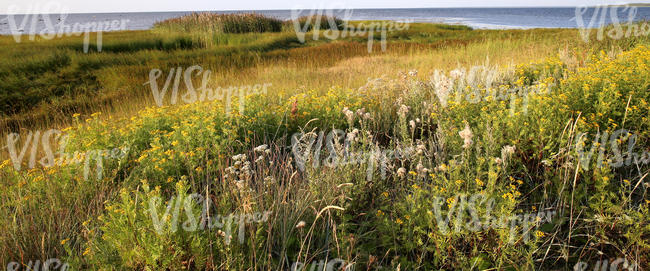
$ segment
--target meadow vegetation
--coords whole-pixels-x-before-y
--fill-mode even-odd
[[[276,28],[274,19],[197,14],[161,23],[152,30],[105,33],[103,51],[83,55],[80,37],[17,43],[10,37],[0,37],[3,61],[0,65],[0,109],[5,133],[60,127],[69,135],[65,152],[129,147],[128,156],[103,163],[101,178],[83,179],[84,164],[58,164],[53,167],[16,171],[8,157],[0,165],[0,264],[59,257],[78,270],[288,270],[294,262],[310,263],[337,257],[355,265],[355,270],[525,270],[573,269],[576,263],[623,257],[645,269],[650,268],[650,198],[647,193],[649,164],[594,167],[598,160],[611,161],[618,152],[642,152],[649,148],[650,41],[644,37],[583,43],[576,29],[482,30],[431,24],[412,24],[408,30],[389,32],[387,51],[367,52],[366,37],[350,37],[334,41],[322,38],[299,43],[293,30]],[[214,71],[210,87],[272,83],[268,93],[233,98],[231,108],[219,100],[157,107],[147,83],[150,70],[195,66]],[[166,209],[195,192],[211,199],[218,215],[271,212],[267,221],[242,226],[228,234],[217,228],[198,229],[190,217],[201,214],[201,203],[183,205],[179,219],[162,214],[162,231],[151,215],[165,213]],[[492,205],[475,205],[474,213],[500,218],[552,210],[552,219],[520,222],[513,236],[511,227],[485,220],[477,231],[467,229],[472,214],[447,220],[445,231],[436,215],[441,207],[445,217],[462,204],[460,195],[477,195],[492,200]],[[330,149],[324,147],[320,159],[342,156],[347,151],[378,158],[327,166],[314,155],[296,157],[296,147],[313,151],[321,131],[326,135],[335,128],[348,133]],[[596,141],[596,153],[585,160],[576,139],[587,133],[587,150],[596,134],[611,133],[622,127],[638,135],[634,149],[614,150]],[[410,156],[383,158],[376,150],[408,150],[415,150]],[[197,24],[210,30],[186,33]],[[532,86],[542,91],[522,92]],[[231,22],[247,25],[227,26]]]
[[[206,12],[207,13],[193,13],[189,15],[157,22],[154,26],[154,30],[173,32],[211,32],[215,34],[232,33],[248,33],[255,32],[259,33],[268,32],[278,32],[282,30],[283,21],[254,13],[248,14],[218,14]]]

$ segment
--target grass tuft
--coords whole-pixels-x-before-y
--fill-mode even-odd
[[[202,13],[194,13],[184,16],[170,19],[158,22],[154,25],[154,29],[172,32],[197,32],[220,33],[252,33],[277,32],[281,32],[283,23],[281,20],[254,13],[226,14],[220,14],[206,12]]]

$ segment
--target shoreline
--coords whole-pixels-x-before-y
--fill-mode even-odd
[[[385,21],[460,25],[470,27],[474,29],[495,30],[530,29],[576,29],[581,28],[575,21],[575,8],[585,9],[616,7],[625,7],[619,6],[558,7],[473,7],[454,8],[450,7],[436,8],[420,8],[340,9],[320,9],[316,11],[341,18],[345,21]],[[36,34],[48,29],[45,23],[49,17],[53,24],[67,19],[68,24],[93,22],[118,19],[130,19],[126,30],[151,30],[156,22],[178,17],[193,13],[189,11],[126,12],[74,13],[73,12],[62,14],[50,11],[41,13],[37,12],[22,14],[0,14],[0,36],[12,35],[12,27],[9,21],[10,15],[16,23],[13,27],[23,31],[23,35]],[[285,21],[290,20],[292,10],[288,9],[276,10],[229,10],[195,11],[199,13],[206,12],[221,14],[242,13],[257,13]],[[24,16],[40,16],[39,21],[33,20],[39,26],[33,31],[19,27]],[[650,20],[650,6],[630,5],[640,10],[635,22]],[[299,9],[301,13],[310,14],[308,9]],[[550,16],[553,12],[560,15]],[[613,23],[605,20],[605,24]]]

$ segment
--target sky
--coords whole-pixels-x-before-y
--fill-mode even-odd
[[[519,7],[542,6],[575,6],[630,3],[650,3],[650,0],[613,0],[544,0],[540,1],[524,0],[490,0],[486,1],[470,0],[328,0],[196,0],[73,0],[0,0],[0,14],[49,13],[58,13],[63,8],[69,13],[133,12],[162,11],[236,10],[304,9],[327,8],[337,9],[342,8],[426,8],[449,7]]]

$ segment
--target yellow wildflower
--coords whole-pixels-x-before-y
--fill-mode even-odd
[[[455,200],[454,198],[448,198],[447,201],[448,206],[450,209],[453,204],[454,204]]]
[[[8,159],[6,160],[1,164],[0,165],[0,169],[2,169],[7,166],[11,163],[11,160]]]

